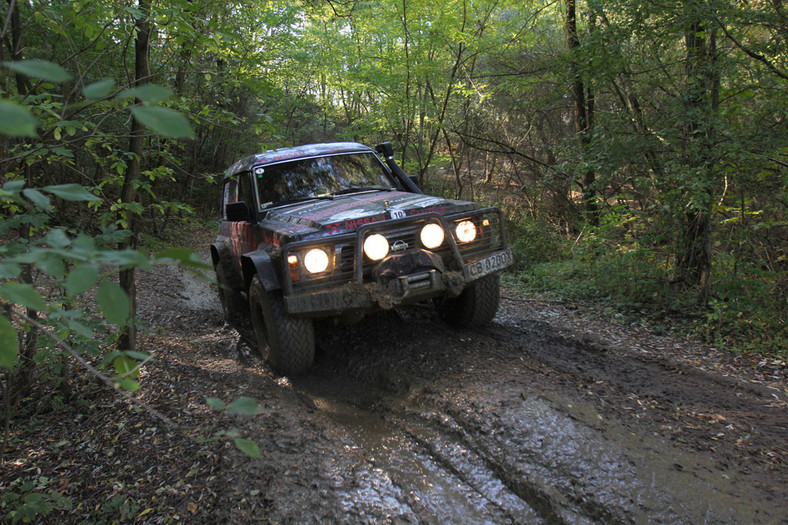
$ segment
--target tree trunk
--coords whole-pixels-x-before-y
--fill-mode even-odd
[[[696,1],[687,4],[687,26],[685,31],[687,96],[685,100],[686,124],[684,132],[685,150],[685,165],[691,168],[687,175],[701,179],[685,181],[690,206],[685,215],[677,255],[676,271],[678,280],[689,285],[700,287],[700,299],[702,303],[708,299],[712,261],[711,248],[711,217],[713,206],[715,162],[714,151],[715,131],[714,118],[719,106],[719,78],[716,61],[716,32],[703,18],[702,6]]]
[[[149,18],[150,6],[150,0],[139,0],[138,5],[142,16],[137,22],[137,35],[135,41],[135,74],[134,85],[138,86],[148,82],[149,74],[149,48],[152,29]],[[134,118],[132,122],[129,144],[129,150],[132,154],[125,177],[121,193],[121,203],[133,203],[137,197],[136,190],[133,184],[141,177],[141,164],[145,137],[143,125]],[[125,350],[135,350],[137,332],[135,324],[137,306],[135,274],[134,268],[127,268],[119,271],[119,283],[122,289],[127,293],[130,303],[130,323],[121,330],[118,342],[118,348]],[[136,249],[138,244],[139,222],[135,214],[126,210],[128,226],[132,234],[120,248]]]
[[[576,133],[580,141],[582,156],[586,156],[591,143],[594,105],[594,99],[593,92],[583,79],[583,75],[578,63],[579,57],[580,42],[577,28],[576,5],[575,0],[566,0],[566,11],[565,28],[568,47],[571,59],[570,64]],[[593,225],[598,225],[598,217],[595,170],[589,167],[584,172],[582,186],[584,207],[587,215],[587,220]]]

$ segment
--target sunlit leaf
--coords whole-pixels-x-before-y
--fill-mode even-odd
[[[17,72],[27,76],[56,83],[63,82],[70,79],[73,76],[60,66],[48,61],[35,59],[12,62],[4,62],[3,65]]]
[[[37,119],[31,115],[26,108],[10,102],[0,100],[0,134],[12,136],[19,136],[36,137],[36,129],[39,123]]]
[[[156,133],[171,138],[192,138],[194,133],[187,119],[181,114],[173,110],[167,108],[147,106],[133,106],[131,110],[135,118],[142,124]]]
[[[117,326],[124,326],[128,323],[130,312],[130,303],[126,293],[116,284],[104,278],[100,284],[96,294],[96,300],[104,316],[108,322]]]
[[[16,331],[8,319],[4,316],[0,316],[0,367],[8,369],[12,369],[16,361],[18,354],[18,341]]]

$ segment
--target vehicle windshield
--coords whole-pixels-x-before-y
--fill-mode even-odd
[[[380,190],[391,190],[398,187],[374,154],[354,154],[327,156],[265,166],[261,174],[259,168],[255,171],[260,200],[262,207],[315,198],[330,198],[335,195],[351,193],[355,191]]]

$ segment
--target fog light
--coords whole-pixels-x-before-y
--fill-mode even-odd
[[[429,223],[422,228],[420,235],[420,239],[424,247],[431,249],[439,247],[442,243],[444,239],[444,230],[438,223]]]
[[[475,224],[469,220],[465,220],[458,223],[456,227],[456,234],[459,241],[463,243],[467,243],[473,241],[476,237],[477,232]]]
[[[307,271],[314,274],[323,272],[329,267],[329,258],[326,252],[321,249],[316,248],[310,250],[305,254],[303,262]]]
[[[389,243],[383,235],[377,234],[373,234],[365,239],[363,246],[364,252],[368,258],[374,261],[381,260],[388,254],[389,248]]]

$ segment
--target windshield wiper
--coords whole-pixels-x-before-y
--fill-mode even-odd
[[[346,194],[365,192],[372,191],[392,191],[395,189],[390,187],[376,186],[361,186],[357,187],[352,187],[339,190],[332,193],[334,196]]]

